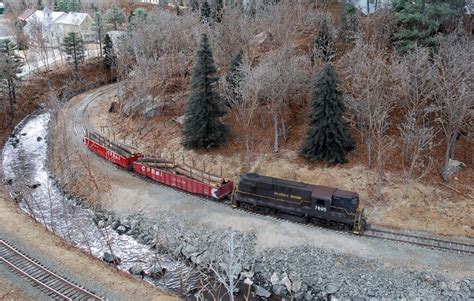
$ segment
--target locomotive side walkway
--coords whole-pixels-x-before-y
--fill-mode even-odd
[[[436,271],[452,279],[473,278],[474,264],[474,259],[469,256],[454,254],[386,241],[355,236],[330,230],[307,226],[274,219],[269,217],[257,216],[209,201],[205,201],[199,197],[177,191],[171,188],[152,183],[146,182],[119,169],[97,156],[91,156],[88,149],[82,145],[82,138],[80,129],[83,125],[88,127],[89,120],[100,117],[96,108],[104,97],[116,93],[116,89],[105,90],[102,88],[95,91],[89,92],[79,96],[66,105],[65,112],[70,147],[87,156],[94,173],[106,178],[110,186],[110,197],[102,202],[106,209],[110,209],[122,216],[130,215],[141,211],[152,217],[161,212],[170,211],[188,224],[197,225],[205,225],[217,229],[231,228],[235,230],[254,233],[256,237],[256,252],[260,253],[272,248],[289,248],[308,244],[320,248],[366,259],[375,259],[383,262],[385,266],[411,268]]]

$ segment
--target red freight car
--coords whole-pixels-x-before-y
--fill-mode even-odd
[[[171,168],[163,168],[153,167],[150,163],[137,161],[133,162],[133,168],[135,172],[160,183],[186,191],[195,194],[202,195],[216,199],[221,199],[231,194],[234,186],[233,182],[222,179],[222,181],[218,181],[212,180],[210,174],[202,172],[196,173],[196,177],[202,180],[192,179],[193,175],[187,176],[180,174],[176,170],[184,172],[181,166],[172,164]],[[192,169],[188,167],[187,170],[191,171]],[[197,176],[197,174],[202,174],[203,176]]]
[[[83,142],[87,147],[100,156],[120,166],[129,170],[132,170],[132,163],[141,157],[142,157],[142,154],[133,152],[128,149],[127,150],[127,146],[119,146],[115,143],[100,135],[96,133],[89,133],[88,136],[83,138]]]

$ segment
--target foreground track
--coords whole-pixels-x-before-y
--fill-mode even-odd
[[[27,280],[31,285],[50,297],[57,300],[104,300],[103,298],[62,277],[46,268],[39,263],[25,255],[4,240],[0,239],[0,264],[18,276]]]

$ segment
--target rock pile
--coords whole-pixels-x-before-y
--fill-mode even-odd
[[[243,284],[251,285],[253,296],[265,300],[273,294],[289,299],[300,300],[375,300],[379,298],[404,299],[448,299],[467,300],[474,297],[474,280],[466,280],[456,283],[449,283],[443,276],[427,271],[423,272],[402,268],[388,268],[379,262],[342,255],[332,251],[320,249],[310,246],[300,246],[291,248],[266,250],[261,254],[255,253],[255,236],[251,233],[235,233],[235,254],[241,255],[238,262],[238,272],[236,276]],[[120,219],[109,213],[102,211],[96,211],[96,223],[100,226],[109,225],[119,233],[125,235],[131,235],[141,242],[159,250],[187,260],[190,264],[205,268],[218,259],[226,256],[226,238],[229,232],[202,226],[187,225],[171,212],[158,212],[153,219],[146,218],[142,213]],[[141,275],[141,267],[135,267],[131,273]]]

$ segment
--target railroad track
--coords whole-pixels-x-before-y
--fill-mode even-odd
[[[465,243],[451,241],[426,237],[422,236],[403,233],[373,228],[369,228],[364,231],[363,236],[376,238],[411,244],[429,248],[438,249],[462,253],[474,255],[474,245]]]
[[[458,242],[444,240],[397,232],[373,228],[370,228],[365,230],[362,236],[388,240],[415,245],[427,248],[436,249],[445,251],[456,252],[472,255],[474,255],[474,245]],[[75,115],[75,119],[79,119],[74,124],[74,129],[77,136],[81,138],[82,134],[86,132],[85,119],[85,114],[90,104],[96,100],[105,93],[115,88],[115,85],[111,85],[106,87],[91,97],[82,109],[82,111],[78,110],[74,113],[76,114],[80,113],[80,117]],[[252,215],[263,216],[280,221],[289,222],[293,222],[282,218],[271,215],[264,214],[242,209],[243,208],[236,208],[241,211]],[[330,229],[322,227],[320,225],[308,223],[299,223],[302,225],[311,228],[316,228],[331,231],[335,231],[341,234],[351,235],[350,232],[334,229]],[[161,185],[155,181],[119,167],[112,163],[107,161],[108,163],[121,170],[135,177],[138,177],[148,182]],[[202,198],[204,201],[209,202],[223,206],[227,206],[229,205],[221,201],[220,202],[206,198]],[[175,189],[174,189],[178,195],[187,195],[188,193]],[[80,123],[81,133],[76,129],[77,123]],[[172,187],[167,187],[172,189]]]
[[[2,239],[0,239],[0,264],[4,266],[13,273],[24,279],[26,279],[31,285],[51,298],[57,300],[103,300],[105,299],[62,277],[48,269],[36,261],[30,258]]]

